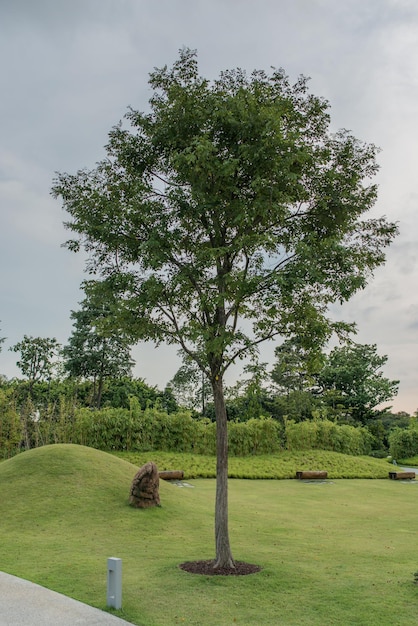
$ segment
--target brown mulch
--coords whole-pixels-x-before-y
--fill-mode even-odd
[[[235,561],[235,567],[214,568],[215,560],[201,560],[199,561],[194,561],[182,563],[179,567],[183,570],[193,574],[210,575],[239,576],[253,574],[262,570],[260,566],[244,562]]]

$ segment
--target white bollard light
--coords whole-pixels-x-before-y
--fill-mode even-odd
[[[122,559],[113,557],[107,559],[107,565],[108,569],[107,574],[107,606],[117,609],[122,608]]]

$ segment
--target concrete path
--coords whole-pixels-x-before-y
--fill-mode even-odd
[[[130,623],[106,612],[92,607],[38,585],[5,573],[0,572],[0,626],[128,626]]]

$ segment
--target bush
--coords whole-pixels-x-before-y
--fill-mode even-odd
[[[382,459],[388,457],[388,451],[384,449],[379,449],[381,450],[373,450],[370,452],[370,456],[374,458]]]
[[[252,441],[252,446],[251,454],[270,454],[278,451],[284,447],[283,432],[283,427],[275,420],[269,417],[252,418],[245,423],[250,432]]]
[[[193,419],[191,411],[179,410],[170,414],[156,407],[143,409],[137,397],[130,397],[130,409],[106,407],[100,410],[88,408],[75,408],[72,399],[61,397],[61,402],[48,405],[34,417],[33,405],[29,402],[21,410],[20,418],[3,393],[3,410],[0,426],[0,444],[3,454],[10,455],[22,439],[25,447],[39,446],[51,443],[75,443],[109,451],[128,451],[143,452],[154,450],[212,455],[216,454],[216,424],[209,419]],[[271,417],[250,418],[244,422],[233,421],[228,423],[228,444],[230,456],[240,457],[275,453],[284,448],[295,451],[319,449],[354,455],[370,454],[373,437],[366,428],[358,428],[348,425],[338,425],[326,419],[300,422],[288,422],[284,433],[283,426]],[[418,447],[404,446],[405,452],[418,452]]]
[[[125,409],[106,409],[99,411],[84,408],[76,410],[74,423],[75,437],[75,443],[92,447],[104,450],[125,450],[132,440],[133,434],[133,421],[129,412]]]
[[[287,423],[285,432],[286,438],[286,448],[289,450],[298,451],[314,449],[328,450],[356,456],[359,455],[365,455],[370,454],[373,437],[366,428],[361,428],[348,425],[338,425],[328,420],[316,420],[296,423],[292,422]]]
[[[389,452],[393,459],[405,459],[418,455],[418,430],[411,428],[404,429],[400,428],[397,428],[391,432],[389,436]]]

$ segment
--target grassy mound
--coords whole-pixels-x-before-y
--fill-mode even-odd
[[[368,457],[356,457],[329,451],[311,450],[298,452],[284,451],[278,454],[243,457],[229,457],[229,478],[256,479],[284,479],[295,478],[296,471],[303,470],[326,470],[330,479],[347,478],[387,478],[392,466],[385,460]],[[197,455],[191,454],[153,451],[144,453],[130,452],[114,452],[118,457],[140,466],[148,460],[153,460],[160,470],[171,469],[183,469],[186,479],[201,478],[216,478],[216,459],[212,456]]]
[[[112,525],[120,518],[133,515],[128,504],[129,489],[137,468],[130,463],[107,453],[83,446],[68,444],[56,444],[42,447],[25,452],[0,463],[0,500],[6,504],[6,511],[2,512],[4,525],[9,518],[11,532],[18,521],[19,532],[31,529],[42,534],[37,536],[40,542],[43,533],[75,524],[82,536],[93,517],[95,523],[103,522],[103,536],[110,535],[112,531]],[[173,496],[173,489],[161,480],[160,489],[162,499],[170,500],[170,510],[180,505]]]
[[[0,569],[38,583],[104,610],[106,601],[106,563],[109,555],[123,559],[123,609],[115,613],[140,626],[194,625],[225,626],[233,623],[267,625],[280,623],[289,626],[345,624],[376,626],[383,624],[416,624],[418,597],[412,574],[418,569],[418,558],[413,549],[418,528],[416,509],[417,484],[386,480],[331,481],[314,485],[295,480],[230,480],[230,536],[235,559],[261,565],[262,571],[252,576],[222,577],[196,576],[180,570],[180,562],[214,558],[213,518],[215,480],[189,480],[193,488],[182,488],[160,481],[161,508],[138,510],[128,506],[129,486],[138,466],[104,452],[73,445],[55,445],[28,451],[0,464],[1,538]],[[158,460],[152,454],[143,460]],[[319,458],[305,458],[310,463]],[[176,465],[171,457],[170,468]]]
[[[187,509],[187,493],[161,480],[160,495],[163,506],[146,512],[129,507],[128,500],[130,484],[138,467],[104,452],[78,445],[58,444],[30,450],[0,463],[0,501],[2,505],[0,532],[3,539],[0,569],[33,581],[102,608],[106,597],[106,561],[111,555],[131,560],[135,554],[140,561],[146,546],[145,539],[158,535]]]

